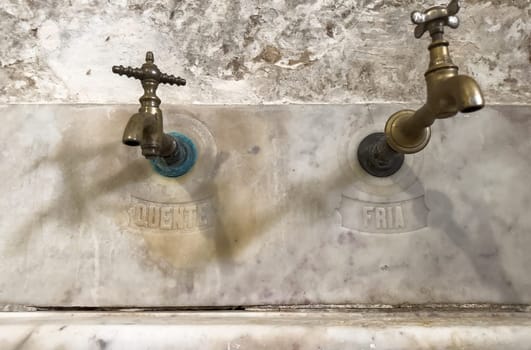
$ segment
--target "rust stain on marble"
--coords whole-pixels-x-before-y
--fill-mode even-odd
[[[283,128],[280,123],[258,119],[252,124],[246,122],[248,115],[243,111],[218,109],[215,118],[207,118],[209,128],[216,130],[216,142],[223,146],[223,150],[219,152],[215,175],[209,183],[203,183],[201,193],[208,193],[208,197],[196,199],[186,203],[179,202],[169,203],[163,200],[133,198],[129,211],[130,217],[128,230],[133,234],[140,234],[146,243],[146,252],[165,274],[171,274],[173,270],[186,269],[192,271],[214,262],[237,260],[240,252],[266,232],[282,215],[277,207],[270,205],[278,200],[277,188],[264,193],[263,189],[271,185],[271,177],[278,168],[272,153],[279,150],[271,146],[271,139],[281,137]],[[186,186],[187,181],[194,181],[191,177],[180,181],[180,186]],[[247,191],[242,191],[240,186],[245,186]],[[261,201],[252,200],[260,196]]]

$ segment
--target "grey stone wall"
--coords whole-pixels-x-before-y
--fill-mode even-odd
[[[435,1],[357,0],[244,0],[217,1],[195,0],[47,0],[2,0],[0,8],[0,103],[135,103],[140,94],[139,83],[111,74],[110,67],[116,64],[141,65],[146,50],[153,50],[160,69],[185,77],[190,84],[185,88],[163,87],[159,93],[164,103],[188,104],[193,103],[217,104],[300,103],[421,102],[424,96],[423,74],[428,60],[428,39],[415,40],[409,18],[410,11],[433,5]],[[457,30],[449,30],[447,34],[455,61],[463,72],[475,76],[482,86],[489,104],[521,104],[530,102],[531,4],[529,0],[494,1],[464,0],[460,16],[463,25]]]

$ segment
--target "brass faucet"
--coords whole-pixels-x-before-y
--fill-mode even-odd
[[[445,25],[454,29],[459,26],[459,19],[455,16],[460,8],[458,0],[452,0],[447,7],[443,6],[435,6],[423,12],[413,12],[411,16],[412,22],[417,25],[414,33],[416,38],[421,38],[427,30],[430,34],[433,42],[429,45],[430,61],[425,77],[427,85],[427,101],[418,111],[408,110],[402,110],[392,115],[388,120],[385,127],[385,133],[372,134],[363,140],[358,149],[358,158],[363,168],[371,174],[379,177],[390,176],[399,170],[404,160],[404,154],[410,154],[418,152],[425,148],[430,139],[431,133],[430,127],[436,119],[442,119],[454,116],[459,112],[468,113],[480,110],[485,104],[482,92],[477,82],[471,77],[458,74],[458,67],[452,62],[448,48],[449,44],[443,37]]]
[[[181,86],[186,85],[186,80],[179,77],[162,73],[154,63],[154,56],[152,52],[147,52],[144,64],[139,68],[112,66],[112,72],[141,80],[144,93],[139,100],[141,105],[137,113],[133,114],[126,125],[123,135],[122,142],[129,146],[141,146],[142,155],[151,161],[156,171],[166,176],[180,176],[190,169],[195,161],[196,153],[195,147],[189,138],[181,134],[175,133],[166,134],[163,130],[163,115],[160,107],[161,101],[156,94],[159,83]]]

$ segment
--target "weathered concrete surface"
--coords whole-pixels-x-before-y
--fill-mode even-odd
[[[164,71],[181,75],[187,79],[190,85],[184,88],[163,87],[160,94],[164,103],[336,103],[405,101],[420,103],[424,96],[423,74],[427,64],[427,38],[415,40],[409,20],[410,11],[427,7],[441,1],[324,0],[296,1],[275,0],[261,1],[152,0],[81,0],[57,1],[3,0],[0,4],[0,103],[64,103],[134,103],[140,95],[140,84],[111,74],[110,67],[115,64],[141,65],[146,50],[154,50],[157,62]],[[527,0],[499,1],[466,0],[460,15],[462,27],[447,34],[455,60],[463,72],[475,76],[484,89],[488,103],[520,104],[530,102],[531,1]]]

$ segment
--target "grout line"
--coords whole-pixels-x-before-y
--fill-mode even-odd
[[[80,312],[233,312],[347,312],[395,313],[416,312],[487,312],[491,313],[502,312],[507,312],[526,313],[531,312],[531,305],[527,304],[487,304],[470,303],[466,304],[411,304],[397,305],[375,304],[316,304],[252,305],[204,306],[168,306],[152,307],[124,306],[37,306],[12,305],[0,306],[0,311],[27,312],[35,311]]]

